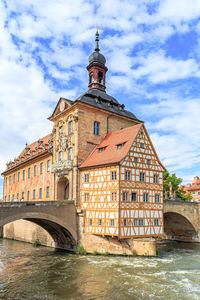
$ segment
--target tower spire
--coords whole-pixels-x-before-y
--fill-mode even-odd
[[[99,29],[97,25],[96,37],[96,41],[95,39],[96,43],[95,51],[98,52],[100,51],[99,46],[99,36],[98,29]]]

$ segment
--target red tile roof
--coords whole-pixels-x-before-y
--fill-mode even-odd
[[[107,164],[116,163],[120,162],[128,153],[131,146],[139,131],[139,129],[144,125],[141,123],[136,125],[126,128],[113,132],[107,134],[102,141],[93,151],[80,167],[81,168]],[[124,144],[123,145],[119,150],[116,146],[120,144]],[[102,152],[98,152],[100,148],[104,148]]]

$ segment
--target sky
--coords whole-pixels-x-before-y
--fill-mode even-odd
[[[0,0],[0,141],[1,145],[0,156],[0,172],[6,169],[6,162],[12,160],[20,154],[26,143],[30,143],[50,133],[52,129],[52,123],[47,119],[53,111],[60,97],[64,97],[73,100],[88,89],[88,74],[86,68],[88,64],[88,56],[94,51],[96,26],[99,26],[100,40],[100,51],[106,57],[107,73],[107,93],[113,96],[139,119],[144,121],[160,159],[169,172],[174,173],[183,179],[183,183],[192,182],[195,175],[200,176],[200,27],[200,0],[142,0],[138,1],[130,0],[55,0]],[[0,200],[3,192],[3,177],[0,177]]]

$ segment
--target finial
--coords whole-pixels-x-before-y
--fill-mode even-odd
[[[96,35],[96,46],[95,51],[99,52],[100,51],[99,46],[99,35],[98,31],[99,27],[97,26],[95,27],[97,28]]]

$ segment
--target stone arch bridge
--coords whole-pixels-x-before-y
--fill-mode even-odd
[[[181,200],[164,200],[164,229],[166,238],[171,240],[175,240],[193,242],[200,242],[200,203],[192,202],[184,202]]]
[[[76,209],[73,201],[37,201],[33,202],[5,202],[0,204],[0,227],[17,220],[22,219],[32,222],[40,226],[46,230],[50,234],[53,239],[55,243],[55,247],[72,251],[76,251],[77,245],[77,230]]]

